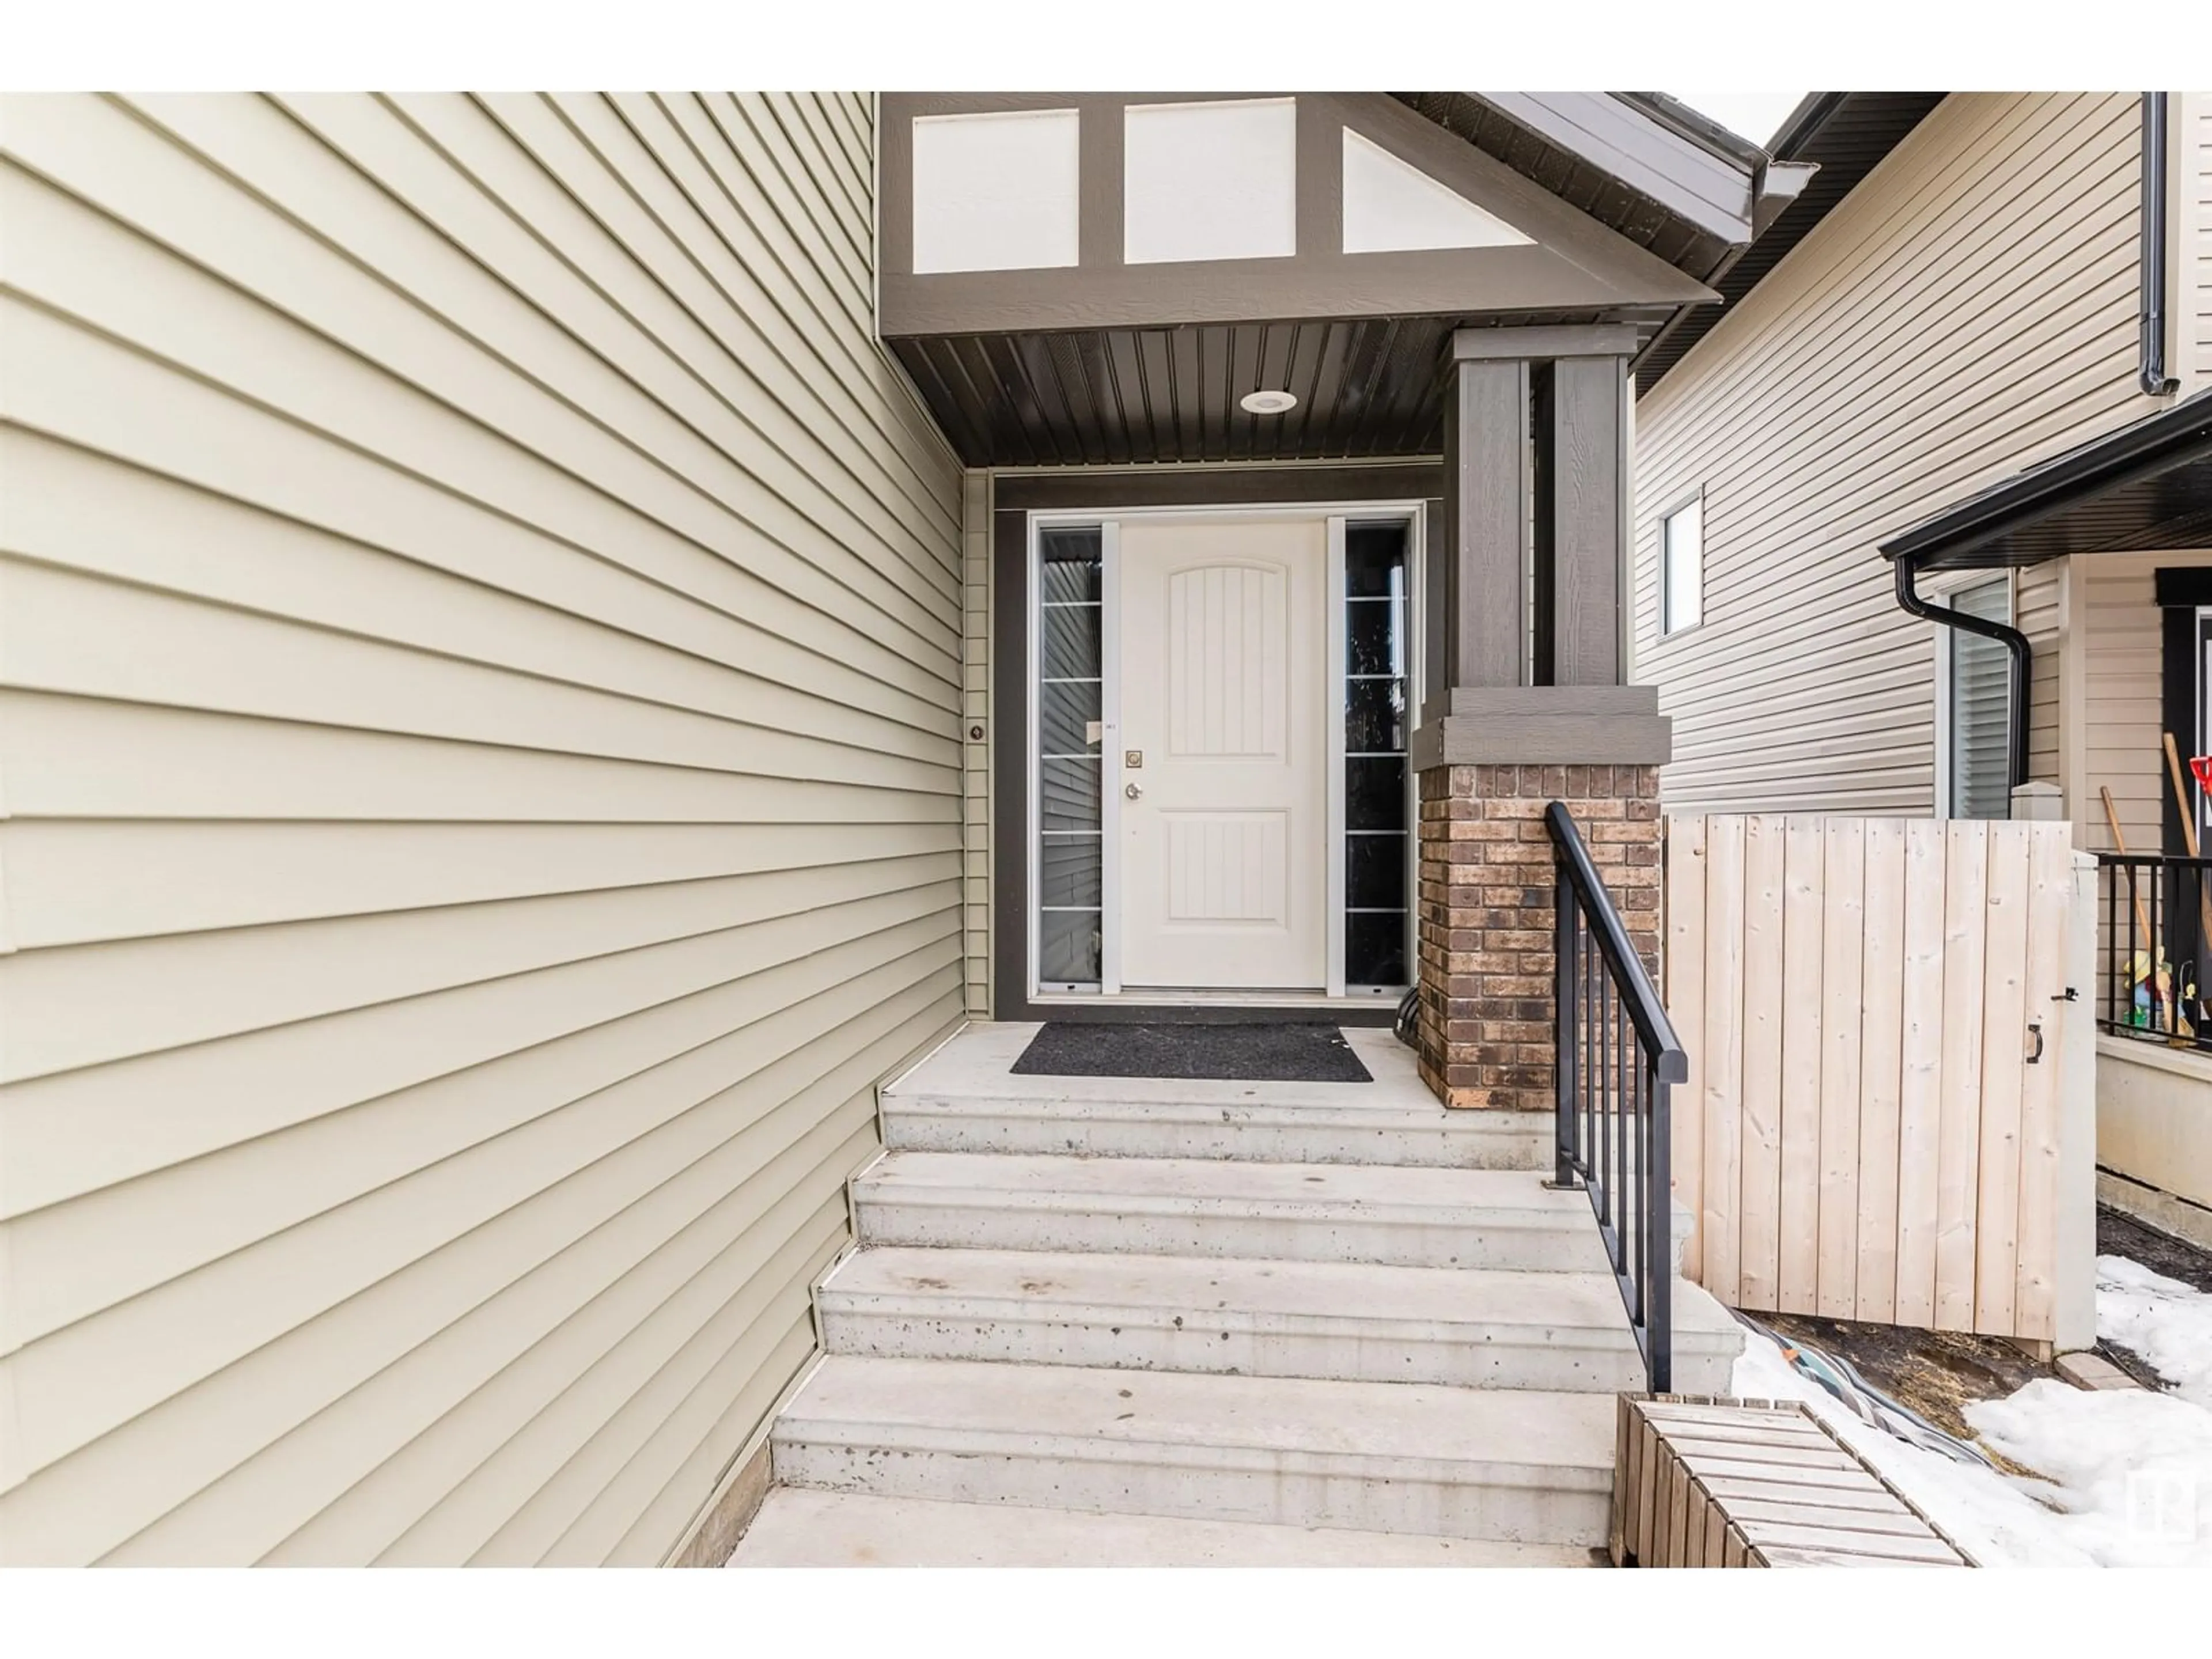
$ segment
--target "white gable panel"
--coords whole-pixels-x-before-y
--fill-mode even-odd
[[[919,118],[913,122],[913,268],[916,274],[1075,266],[1078,262],[1079,115],[1073,109],[999,112]]]
[[[1125,261],[1135,264],[1292,256],[1296,251],[1296,109],[1293,99],[1128,106],[1125,114]]]
[[[1530,243],[1533,239],[1347,127],[1343,132],[1343,252],[1349,253],[1508,246]]]

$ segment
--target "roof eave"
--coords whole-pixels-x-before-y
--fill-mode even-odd
[[[1920,568],[1932,569],[1992,568],[2024,562],[2001,555],[1994,546],[2000,539],[2035,527],[2096,497],[2212,458],[2212,391],[2191,398],[2005,480],[1878,545],[1884,559],[1910,558]],[[2064,556],[2063,548],[2042,554],[2027,563]]]

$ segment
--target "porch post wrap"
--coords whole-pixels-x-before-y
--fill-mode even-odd
[[[1656,689],[1625,684],[1629,514],[1626,363],[1636,345],[1632,327],[1596,325],[1460,329],[1445,362],[1445,694],[1415,732],[1410,750],[1419,782],[1418,913],[1420,1073],[1447,1106],[1553,1110],[1559,1038],[1552,975],[1558,918],[1543,811],[1552,799],[1566,802],[1620,908],[1636,949],[1656,971],[1660,863],[1659,769],[1671,756],[1671,722],[1658,714]]]
[[[1446,660],[1453,686],[1516,686],[1527,683],[1523,573],[1528,548],[1531,478],[1529,365],[1523,360],[1458,362],[1451,366],[1445,404],[1446,515]]]

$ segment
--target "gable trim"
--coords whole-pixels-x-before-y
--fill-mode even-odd
[[[1212,94],[885,94],[882,133],[881,333],[891,337],[1395,315],[1632,311],[1668,307],[1712,299],[1712,290],[1382,94],[1297,93],[1297,252],[1292,257],[1133,265],[1122,263],[1122,109],[1130,103],[1188,102]],[[1073,108],[1079,112],[1079,264],[1051,271],[969,271],[915,275],[912,266],[912,118],[1000,109]],[[1534,240],[1525,244],[1346,254],[1342,252],[1342,131],[1346,128]]]

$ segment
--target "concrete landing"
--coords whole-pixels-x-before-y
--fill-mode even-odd
[[[1446,1110],[1419,1080],[1413,1054],[1383,1029],[1345,1028],[1346,1038],[1374,1079],[1367,1084],[1015,1075],[1010,1069],[1039,1030],[1036,1023],[970,1026],[883,1091],[885,1141],[891,1149],[942,1152],[1070,1153],[1086,1156],[1535,1170],[1548,1165],[1553,1126],[1548,1113]]]
[[[900,1566],[937,1567],[1577,1567],[1603,1565],[1595,1552],[1586,1548],[1150,1516],[1092,1514],[1003,1504],[964,1504],[781,1487],[772,1492],[728,1564],[732,1568]]]

